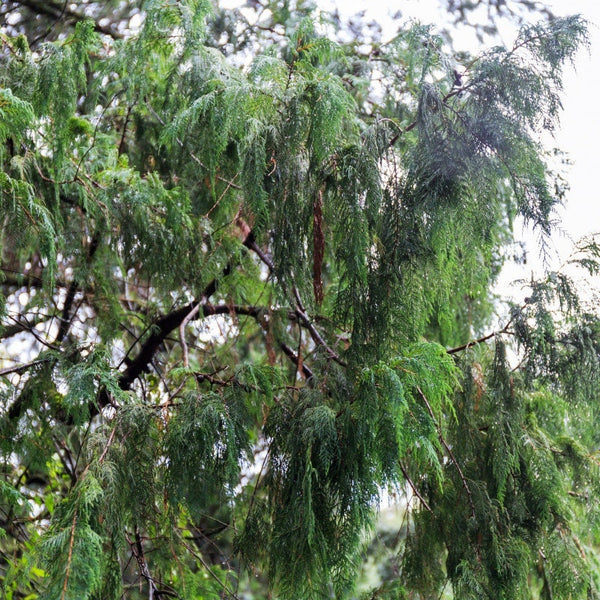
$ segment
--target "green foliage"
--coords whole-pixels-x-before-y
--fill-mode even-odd
[[[559,117],[562,68],[586,42],[586,24],[577,16],[524,27],[512,48],[496,47],[478,57],[455,56],[430,26],[406,26],[388,44],[332,41],[327,34],[336,17],[317,13],[311,3],[270,3],[242,26],[243,13],[191,1],[144,3],[139,29],[126,8],[113,6],[116,21],[84,20],[70,3],[45,35],[33,24],[27,38],[4,35],[0,66],[1,261],[0,436],[0,595],[15,597],[106,599],[129,598],[356,598],[357,573],[373,536],[378,508],[388,495],[404,504],[405,524],[390,540],[370,598],[591,598],[598,594],[597,570],[599,473],[597,461],[600,330],[597,314],[587,309],[571,276],[559,271],[534,282],[497,333],[485,335],[498,305],[492,291],[519,216],[549,237],[564,185],[554,182],[538,137]],[[570,264],[598,274],[600,247],[590,239]],[[106,15],[106,8],[90,2],[88,16]]]
[[[29,102],[18,97],[15,97],[10,89],[2,89],[0,92],[0,117],[2,121],[0,128],[0,142],[4,143],[10,136],[18,135],[22,135],[34,120],[34,113],[33,108]]]
[[[244,403],[244,397],[239,394],[227,394],[227,398],[218,394],[210,393],[201,396],[191,395],[186,398],[178,415],[170,421],[166,443],[169,463],[169,477],[174,501],[184,503],[194,516],[196,511],[204,509],[208,500],[223,495],[222,501],[233,492],[234,487],[238,480],[242,455],[249,451],[248,428],[248,420]]]
[[[53,523],[39,547],[39,550],[50,584],[44,595],[47,599],[71,598],[89,599],[100,584],[102,561],[102,538],[94,529],[96,509],[102,495],[102,489],[97,480],[87,474],[77,485],[70,498],[57,507]]]

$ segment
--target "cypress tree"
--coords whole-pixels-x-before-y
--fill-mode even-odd
[[[386,568],[365,598],[596,598],[599,494],[597,420],[600,324],[567,271],[548,272],[516,304],[503,303],[508,317],[497,327],[492,320],[500,302],[492,290],[512,240],[513,222],[520,217],[546,241],[554,229],[554,210],[565,194],[539,139],[559,118],[563,68],[587,42],[586,22],[577,15],[522,27],[513,45],[458,59],[431,27],[415,24],[402,28],[389,43],[363,46],[329,40],[334,17],[316,18],[310,5],[269,4],[246,29],[208,0],[146,1],[137,28],[127,8],[107,26],[97,5],[36,8],[58,24],[40,37],[40,21],[25,36],[7,27],[0,55],[0,204],[1,208],[0,355],[0,588],[5,598],[116,600],[120,598],[357,598],[360,564],[371,546],[379,503],[387,492],[404,505],[406,524],[388,545]],[[590,238],[569,263],[592,275],[599,271],[600,247]]]

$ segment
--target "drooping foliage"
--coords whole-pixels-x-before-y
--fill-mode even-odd
[[[570,275],[558,271],[531,283],[522,304],[502,304],[491,291],[511,241],[514,219],[521,218],[544,238],[552,234],[555,205],[563,200],[538,139],[559,117],[562,69],[586,41],[586,23],[577,15],[523,28],[512,48],[498,47],[457,63],[431,27],[411,24],[386,45],[333,42],[330,18],[301,3],[255,7],[255,23],[241,32],[224,12],[202,0],[143,3],[138,22],[105,23],[93,2],[87,20],[69,4],[54,40],[41,42],[38,23],[25,38],[3,34],[0,70],[1,257],[0,436],[0,583],[3,596],[58,599],[290,597],[294,598],[358,598],[361,561],[372,549],[377,509],[384,495],[399,499],[408,522],[389,544],[387,559],[366,597],[596,598],[597,471],[598,319],[578,297]],[[591,239],[572,263],[597,274],[600,251]],[[509,314],[494,332],[494,314]]]

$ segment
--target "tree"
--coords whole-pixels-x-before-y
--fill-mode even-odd
[[[522,217],[545,238],[553,231],[553,209],[565,194],[561,178],[553,176],[537,137],[558,118],[562,68],[586,40],[586,23],[576,16],[523,27],[514,45],[453,61],[429,26],[403,28],[389,44],[334,43],[326,35],[333,20],[307,4],[257,4],[245,27],[203,0],[143,3],[143,23],[136,33],[127,12],[106,25],[90,2],[51,16],[35,2],[11,2],[57,20],[51,31],[16,20],[3,36],[0,77],[0,151],[2,196],[1,509],[0,576],[6,598],[237,598],[274,593],[281,598],[353,598],[358,569],[383,490],[407,499],[407,525],[396,538],[385,576],[368,598],[439,598],[449,582],[455,598],[596,598],[597,424],[599,324],[562,271],[530,283],[528,294],[493,331],[493,284],[506,257],[514,218]],[[600,248],[590,239],[573,262],[595,274]]]

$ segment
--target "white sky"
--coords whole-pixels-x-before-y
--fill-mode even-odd
[[[557,10],[564,14],[568,12],[579,12],[590,21],[590,34],[591,44],[589,53],[581,53],[577,60],[576,71],[572,69],[567,70],[565,80],[564,112],[558,137],[559,146],[568,151],[574,164],[570,170],[569,179],[571,190],[564,216],[564,222],[567,229],[575,236],[600,231],[600,206],[598,190],[600,147],[598,143],[600,139],[599,95],[600,91],[600,3],[596,0],[561,0],[553,3]]]

